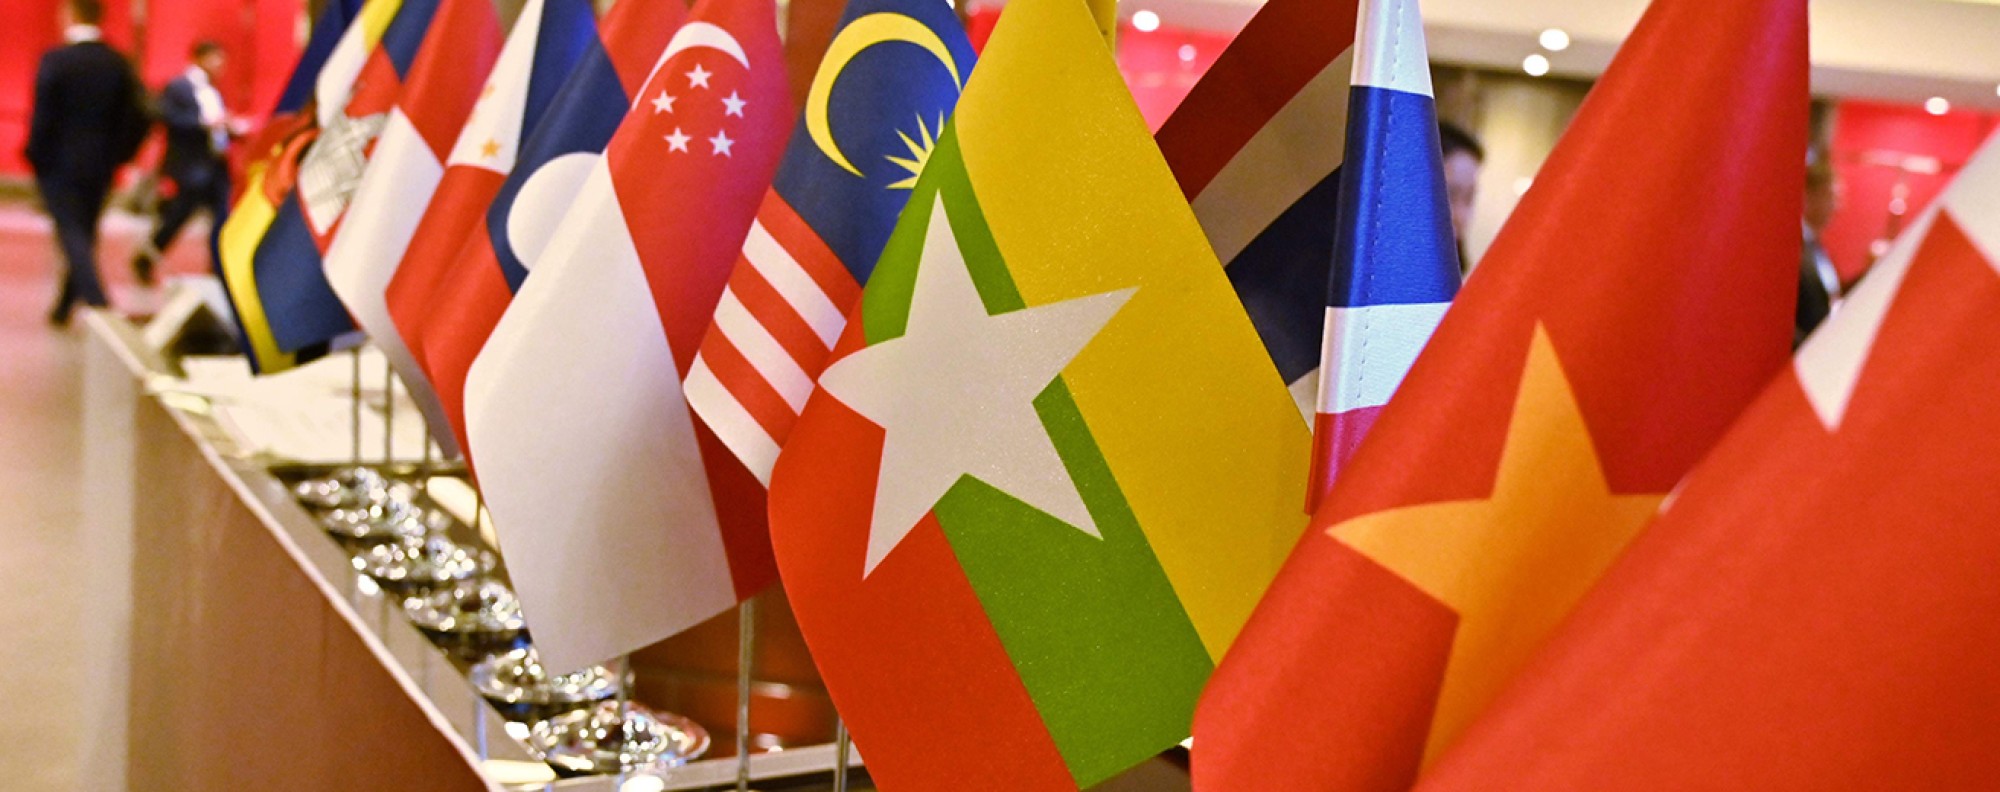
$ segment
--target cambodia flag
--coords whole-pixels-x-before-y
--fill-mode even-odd
[[[1443,177],[1437,119],[1421,18],[1416,0],[1366,0],[1361,7],[1343,167],[1320,366],[1312,480],[1306,508],[1312,512],[1395,391],[1441,320],[1460,284],[1460,271]]]
[[[464,375],[510,300],[519,281],[505,274],[509,266],[522,273],[574,199],[583,177],[613,134],[685,12],[679,2],[619,2],[603,20],[600,36],[592,36],[570,0],[546,6],[551,36],[587,38],[581,54],[561,50],[537,54],[530,79],[508,98],[507,113],[489,118],[496,150],[487,158],[486,140],[472,142],[449,185],[452,192],[435,204],[424,235],[412,247],[388,288],[389,311],[418,365],[430,381],[443,412],[462,449],[466,438],[463,408]]]
[[[1993,757],[2000,754],[2000,587],[1993,582],[2000,544],[2000,258],[2000,138],[1985,147],[1686,481],[1667,510],[1646,530],[1508,690],[1426,777],[1420,790],[1588,790],[1612,785],[1631,790],[1983,789],[1993,787]]]
[[[390,115],[352,201],[358,206],[326,254],[323,271],[354,319],[399,372],[433,427],[442,428],[443,420],[425,380],[418,373],[387,315],[382,295],[388,279],[418,230],[418,222],[442,178],[446,156],[481,96],[481,86],[501,47],[502,31],[490,0],[444,0],[410,71],[408,82]],[[522,25],[509,37],[510,48],[524,30],[532,32],[534,25]],[[441,437],[448,456],[456,453],[448,435]]]
[[[765,534],[763,488],[744,466],[693,418],[681,386],[774,172],[793,116],[772,0],[703,0],[673,39],[600,160],[591,161],[569,211],[534,261],[534,270],[467,374],[465,394],[468,439],[523,608],[536,620],[536,646],[551,669],[567,671],[648,645],[705,620],[761,590],[776,577]],[[633,603],[607,612],[607,602]]]
[[[1655,0],[1588,99],[1530,191],[1342,475],[1211,682],[1195,715],[1197,789],[1404,790],[1489,704],[1788,358],[1795,293],[1809,101],[1806,0]]]

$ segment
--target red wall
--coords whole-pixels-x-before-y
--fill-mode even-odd
[[[1848,100],[1839,104],[1832,136],[1832,159],[1842,190],[1842,204],[1823,235],[1823,244],[1845,280],[1857,279],[1874,260],[1876,252],[1939,194],[1996,126],[1995,117],[1971,112],[1954,112],[1935,117],[1919,107]]]

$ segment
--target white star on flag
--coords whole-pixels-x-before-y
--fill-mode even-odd
[[[657,97],[652,102],[656,114],[662,113],[671,112],[676,98],[670,95],[663,89]]]
[[[713,75],[698,64],[697,63],[692,70],[685,74],[690,83],[690,87],[700,87],[705,88],[709,87],[709,78]]]
[[[744,108],[747,104],[747,101],[740,99],[738,92],[733,91],[730,95],[722,100],[725,105],[725,115],[729,116],[744,117]]]
[[[991,316],[980,298],[939,197],[933,205],[903,336],[866,347],[830,365],[820,384],[833,397],[885,430],[863,577],[871,573],[961,477],[969,475],[1094,537],[1102,537],[1032,403],[1137,291],[1128,288]]]
[[[725,132],[719,131],[716,135],[708,139],[713,147],[713,154],[723,156],[732,156],[731,150],[735,142],[727,136]]]
[[[689,152],[688,143],[693,138],[684,134],[680,128],[676,127],[671,134],[665,136],[665,140],[670,144],[670,151],[674,151]]]

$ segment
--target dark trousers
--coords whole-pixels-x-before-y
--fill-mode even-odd
[[[162,255],[174,241],[189,220],[199,211],[208,211],[212,225],[211,236],[219,233],[222,220],[228,212],[231,187],[226,165],[219,161],[173,177],[177,186],[177,193],[161,207],[158,226],[151,238],[152,247],[149,252],[155,255]]]
[[[50,177],[37,180],[44,205],[54,221],[57,239],[65,260],[66,271],[55,311],[56,318],[66,318],[71,309],[78,304],[104,307],[108,302],[97,268],[97,231],[111,187],[111,179]]]

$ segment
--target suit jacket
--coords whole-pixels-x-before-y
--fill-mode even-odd
[[[190,73],[170,81],[162,91],[158,104],[159,115],[166,128],[166,150],[161,167],[163,173],[180,183],[201,182],[212,177],[218,169],[226,167],[222,151],[218,147],[215,131],[205,123],[196,83]]]
[[[144,106],[144,91],[131,65],[116,51],[101,42],[87,41],[62,46],[43,55],[38,68],[33,110],[26,156],[39,180],[108,185],[117,168],[134,157],[148,130],[149,122]]]

